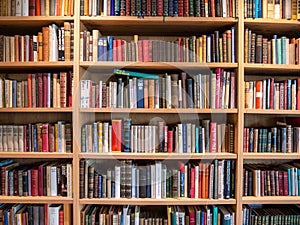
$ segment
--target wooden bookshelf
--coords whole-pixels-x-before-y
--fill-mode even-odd
[[[73,62],[63,62],[65,61],[59,62],[44,62],[40,61],[42,62],[0,62],[0,70],[6,69],[5,70],[9,69],[13,69],[13,70],[17,69],[21,70],[26,69],[62,69],[66,70],[67,69],[72,69],[73,65]]]
[[[0,108],[0,112],[19,113],[34,113],[32,112],[39,113],[54,113],[58,112],[63,113],[70,113],[74,110],[71,108],[41,108],[37,107],[39,108]]]
[[[78,158],[93,159],[115,159],[119,160],[131,158],[129,159],[144,160],[142,159],[164,160],[187,160],[191,159],[196,160],[196,159],[200,160],[204,160],[206,159],[210,160],[219,159],[236,159],[237,155],[233,153],[215,153],[217,154],[209,153],[182,153],[184,154],[176,153],[80,153]]]
[[[300,197],[298,196],[265,196],[263,197],[243,197],[243,204],[299,204],[300,202]]]
[[[46,204],[44,203],[53,204],[71,204],[73,203],[73,199],[72,198],[60,197],[36,196],[38,197],[26,196],[28,197],[9,196],[1,196],[0,202],[3,203],[20,203],[24,204],[28,203],[33,204]]]
[[[215,199],[193,199],[181,198],[175,199],[171,198],[163,199],[126,199],[122,198],[112,199],[101,198],[97,199],[82,199],[80,200],[80,204],[96,204],[100,202],[101,200],[101,204],[110,205],[122,205],[126,204],[133,205],[174,205],[172,204],[179,205],[205,205],[222,204],[226,205],[228,204],[232,205],[236,203],[235,199],[213,200]]]
[[[279,115],[299,115],[300,113],[300,111],[298,110],[275,110],[269,109],[271,110],[267,109],[268,110],[260,109],[245,109],[244,112],[246,114],[262,114]]]
[[[72,159],[73,157],[73,153],[67,153],[49,152],[0,152],[0,158],[13,158],[36,159],[44,158],[53,159],[57,159],[55,158],[62,159]]]
[[[275,64],[262,64],[248,63],[244,63],[245,73],[256,74],[271,74],[274,76],[278,76],[281,74],[285,75],[286,74],[297,74],[299,73],[300,65],[295,65]]]
[[[275,153],[243,153],[243,158],[246,159],[258,159],[262,160],[279,159],[288,159],[295,160],[300,158],[300,154],[298,153],[281,153],[277,152]]]

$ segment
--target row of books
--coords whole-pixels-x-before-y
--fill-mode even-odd
[[[94,0],[84,1],[82,0],[80,6],[80,16],[95,16],[99,15],[110,16],[136,16],[140,17],[149,16],[164,16],[181,17],[185,16],[206,17],[238,17],[238,0],[226,0],[222,1],[216,0],[210,0],[206,1],[202,0],[160,0],[156,1],[148,0],[139,1],[135,0],[105,0],[107,1]]]
[[[80,80],[80,107],[83,108],[168,108],[194,108],[203,109],[207,108],[216,109],[223,109],[236,108],[236,73],[218,68],[214,71],[190,76],[183,72],[179,74],[166,74],[156,79],[148,79],[135,77],[131,78],[120,77],[111,81],[106,82],[101,80],[97,83],[91,80]]]
[[[4,196],[57,196],[72,197],[72,164],[65,161],[48,162],[33,164],[35,163],[27,164],[22,164],[18,162],[11,159],[0,161],[1,173],[1,195]]]
[[[10,36],[0,35],[0,62],[26,62],[33,61],[31,62],[44,61],[68,61],[73,60],[74,54],[74,23],[64,22],[64,25],[60,27],[55,24],[50,24],[52,25],[42,27],[42,31],[35,35],[18,35]]]
[[[85,205],[80,212],[82,225],[89,225],[102,224],[113,225],[112,220],[117,224],[122,224],[126,225],[135,224],[141,225],[146,224],[153,224],[157,225],[166,224],[180,225],[185,224],[206,224],[213,225],[218,224],[223,225],[230,224],[234,224],[235,218],[235,213],[231,206],[217,206],[213,205],[209,206],[184,206],[176,205],[156,208],[158,206],[153,207],[133,206],[113,206],[91,205]]]
[[[166,122],[159,122],[154,125],[132,125],[130,119],[119,120],[115,119],[110,122],[112,123],[100,121],[83,125],[81,131],[81,152],[92,152],[96,153],[103,152],[122,152],[145,153],[165,152],[168,153],[203,153],[208,152],[212,153],[223,152],[234,152],[234,125],[214,122],[207,120],[201,120],[198,124],[186,123],[169,126],[164,123]]]
[[[63,204],[65,205],[59,204],[42,204],[38,205],[28,204],[10,204],[2,203],[0,206],[0,220],[2,224],[13,225],[13,224],[18,225],[28,225],[32,224],[47,225],[66,225],[71,224],[71,205]]]
[[[70,72],[48,73],[27,74],[27,80],[17,80],[4,77],[5,78],[0,78],[0,91],[1,95],[0,100],[0,108],[33,108],[40,107],[51,108],[49,107],[59,108],[72,107],[73,83],[73,72],[69,71]],[[26,75],[22,76],[26,78]]]
[[[80,58],[81,61],[127,61],[150,62],[158,62],[162,61],[167,62],[227,62],[233,63],[236,62],[236,58],[235,54],[236,50],[235,43],[235,27],[231,27],[231,28],[222,33],[217,30],[210,34],[204,34],[198,37],[194,36],[190,37],[161,37],[160,40],[144,38],[134,34],[133,41],[131,37],[124,37],[102,36],[100,30],[93,30],[91,31],[85,30],[80,33],[80,43],[81,47]]]
[[[300,196],[299,180],[298,178],[300,174],[300,164],[297,162],[292,162],[290,163],[283,163],[279,165],[264,165],[250,164],[244,165],[243,174],[243,196],[254,196],[258,197],[263,196]]]
[[[274,152],[291,153],[300,153],[300,127],[294,127],[291,125],[284,124],[276,126],[268,128],[255,128],[251,127],[244,128],[244,143],[243,152],[271,152],[276,153]]]
[[[263,80],[249,81],[245,81],[245,109],[267,109],[296,110],[300,109],[300,78],[277,81],[276,82],[274,77],[268,78]]]
[[[244,17],[247,18],[254,18],[275,19],[282,19],[295,20],[299,19],[299,14],[298,7],[299,1],[297,0],[288,0],[284,1],[272,0],[267,1],[263,0],[258,1],[252,0],[248,1],[244,1]]]
[[[0,3],[0,16],[74,16],[74,0],[19,0],[2,0]]]
[[[274,33],[273,38],[269,38],[265,37],[261,34],[255,34],[251,29],[245,28],[245,54],[244,61],[247,63],[251,63],[274,64],[299,64],[300,60],[299,48],[300,42],[299,38],[288,37],[284,36],[280,37],[275,34]]]
[[[130,160],[122,160],[115,164],[115,166],[111,166],[111,162],[101,163],[101,165],[98,161],[81,159],[80,164],[80,198],[152,198],[156,199],[175,198],[181,198],[224,199],[234,198],[235,194],[235,162],[232,160],[214,160],[211,162],[191,162],[184,164],[184,162],[167,163],[160,161],[151,162],[147,163],[143,162],[137,162]]]
[[[243,221],[242,225],[251,225],[258,224],[256,225],[268,224],[272,225],[275,224],[280,225],[289,224],[293,224],[297,225],[300,224],[299,205],[281,205],[283,206],[275,205],[277,206],[271,205],[265,205],[255,204],[253,205],[244,205],[243,208],[242,213],[243,211],[243,218],[242,216]]]
[[[69,153],[72,152],[72,126],[70,123],[63,121],[59,121],[55,124],[49,123],[41,123],[21,125],[0,125],[0,152],[65,152]]]

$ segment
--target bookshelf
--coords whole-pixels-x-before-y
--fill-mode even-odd
[[[79,16],[80,0],[75,0],[74,5],[74,16],[34,16],[22,17],[10,16],[0,16],[0,25],[5,35],[24,34],[30,29],[30,34],[36,34],[43,27],[54,23],[61,26],[65,22],[74,22],[74,61],[36,62],[0,62],[0,73],[19,73],[23,80],[27,77],[23,74],[30,73],[72,71],[74,76],[73,85],[73,107],[63,108],[52,107],[48,108],[39,107],[35,108],[0,108],[0,123],[9,123],[16,124],[41,122],[45,121],[53,123],[62,120],[71,121],[73,126],[72,153],[42,152],[0,152],[0,159],[14,159],[19,162],[35,162],[41,159],[53,161],[62,160],[72,160],[73,197],[51,197],[47,196],[33,197],[2,196],[0,203],[49,204],[57,204],[68,205],[72,207],[72,218],[69,218],[69,224],[80,225],[80,212],[85,205],[138,205],[142,206],[173,205],[185,206],[190,205],[206,206],[217,205],[233,206],[235,213],[235,224],[242,224],[242,208],[244,204],[300,204],[300,196],[265,196],[261,197],[243,196],[243,172],[244,164],[251,162],[259,162],[263,164],[268,161],[292,161],[300,158],[300,153],[243,153],[243,128],[253,123],[258,124],[261,118],[265,119],[264,125],[274,125],[275,121],[287,117],[295,117],[300,114],[299,110],[280,110],[246,109],[244,105],[244,81],[253,76],[265,78],[270,76],[283,77],[297,77],[300,69],[299,64],[293,65],[267,64],[248,63],[244,61],[244,31],[246,27],[251,29],[258,33],[269,35],[275,33],[282,35],[299,30],[299,22],[292,20],[278,19],[246,18],[242,17],[244,8],[243,2],[239,0],[239,10],[240,14],[239,18],[181,17],[152,17],[138,18],[134,16]],[[146,199],[122,198],[118,199],[110,198],[80,198],[80,163],[81,159],[94,160],[101,162],[112,160],[120,161],[129,159],[136,161],[163,161],[193,161],[232,160],[236,162],[235,187],[235,197],[227,199],[200,199],[186,198]],[[236,73],[236,107],[228,109],[185,109],[181,108],[173,109],[151,109],[137,108],[133,109],[121,108],[93,108],[81,109],[78,102],[80,97],[80,80],[87,76],[100,78],[112,73],[114,68],[119,68],[138,71],[143,70],[159,72],[175,72],[179,70],[194,71],[222,68]],[[204,153],[188,153],[184,154],[176,153],[81,153],[81,126],[87,122],[92,122],[101,120],[106,121],[116,118],[124,118],[130,117],[135,124],[144,124],[157,117],[164,119],[167,124],[178,124],[183,117],[186,122],[191,118],[203,119],[212,118],[234,124],[234,152]],[[236,60],[232,63],[222,62],[213,63],[183,62],[105,62],[80,61],[80,32],[86,30],[99,29],[103,35],[126,36],[133,37],[134,33],[140,36],[152,36],[163,33],[160,37],[165,36],[178,36],[201,35],[204,29],[206,34],[218,30],[223,31],[235,27]]]

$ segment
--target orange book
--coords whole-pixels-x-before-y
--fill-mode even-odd
[[[37,16],[41,16],[41,0],[36,0],[36,1],[35,5],[36,3],[35,14]]]
[[[89,0],[85,0],[84,3],[84,16],[88,16],[89,14]]]
[[[69,0],[64,0],[64,16],[69,16],[68,12],[69,10],[68,11],[69,5]]]
[[[122,121],[120,120],[112,120],[112,152],[121,152],[122,148]]]
[[[148,100],[148,104],[149,108],[153,108],[151,109],[155,108],[155,100],[154,102],[155,96],[155,83],[153,79],[151,79],[148,81],[149,85],[149,89],[148,91],[149,95]]]
[[[145,79],[144,80],[144,108],[149,108],[149,103],[148,105],[149,101],[149,96],[148,98],[149,93],[148,88],[149,90],[149,80]]]
[[[62,0],[56,0],[56,16],[62,16]]]
[[[72,16],[74,15],[74,0],[69,0],[69,4],[68,9],[69,15]]]
[[[42,45],[43,51],[43,61],[49,61],[49,27],[43,27],[42,30],[42,39],[43,47]]]
[[[71,53],[71,29],[70,22],[64,22],[64,43],[65,57],[65,61],[70,61]]]
[[[31,74],[28,74],[27,79],[28,83],[27,81],[28,89],[28,108],[32,108],[32,85]]]
[[[43,36],[42,32],[38,32],[38,61],[43,61]]]
[[[256,96],[255,94],[256,98],[255,97],[256,101],[256,109],[262,109],[262,105],[263,89],[263,82],[261,81],[256,81]]]
[[[50,0],[45,0],[45,16],[50,16]]]

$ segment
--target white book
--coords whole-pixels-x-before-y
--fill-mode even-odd
[[[149,153],[149,143],[150,145],[149,141],[150,142],[148,138],[149,136],[149,126],[143,126],[145,135],[144,138],[145,136],[144,141],[144,151],[145,153]]]
[[[186,126],[187,124],[187,133],[186,137],[187,135],[187,141],[186,139],[187,145],[187,153],[191,153],[192,151],[192,127],[191,123],[187,123]]]
[[[211,199],[213,198],[214,188],[214,184],[213,186],[214,182],[214,165],[213,163],[209,165],[210,167],[210,171],[209,175],[210,173],[209,182],[209,198]]]
[[[136,205],[135,207],[134,220],[134,225],[139,225],[140,211],[140,206]]]
[[[109,124],[110,123],[106,122],[104,123],[103,124],[103,152],[106,153],[110,151],[108,151],[108,147],[109,135],[108,137],[109,133],[108,130]]]
[[[135,77],[131,80],[133,80],[133,108],[137,108],[137,78]]]
[[[266,109],[266,105],[267,97],[266,98],[267,94],[267,81],[265,80],[263,80],[263,92],[262,105],[262,109]]]
[[[161,180],[162,178],[161,185],[161,198],[165,199],[166,198],[166,194],[167,190],[166,190],[167,174],[167,168],[165,164],[163,164],[162,167],[162,173],[161,178],[162,176]]]
[[[99,34],[99,30],[95,29],[93,29],[92,32],[93,46],[92,51],[93,59],[92,57],[93,61],[93,62],[97,62],[98,60],[98,44]],[[94,8],[95,11],[96,9],[96,7],[92,7]]]
[[[195,197],[196,199],[199,198],[199,167],[197,164],[195,167]]]
[[[19,137],[18,133],[19,132],[18,130],[18,126],[16,125],[12,125],[13,129],[13,152],[18,152],[19,150],[19,144],[18,135]]]
[[[216,103],[215,105],[216,101],[216,73],[211,73],[211,85],[210,90],[211,94],[210,105],[211,103],[211,108],[214,109],[216,108]]]
[[[140,184],[139,179],[140,181],[140,172],[138,171],[140,171],[138,167],[136,169],[136,198],[137,198],[141,197],[139,195],[140,189],[139,191]]]
[[[206,47],[207,45],[206,52],[206,62],[209,63],[211,62],[211,36],[208,35],[206,38]]]
[[[177,177],[177,182],[178,192],[177,190],[178,196],[176,197],[180,198],[181,197],[180,194],[181,196],[180,192],[181,194],[180,180],[180,173],[178,170]]]
[[[139,126],[134,126],[134,151],[136,154],[139,150],[138,148],[140,141],[138,137],[139,131]]]
[[[3,105],[4,101],[3,103],[4,97],[3,99],[4,96],[2,94],[4,90],[3,91],[4,83],[4,82],[2,78],[0,78],[0,94],[1,92],[0,101],[0,108],[3,108],[4,104]]]
[[[83,53],[84,43],[84,39],[83,38],[84,32],[80,32],[80,44],[79,42],[80,46],[80,62],[83,62]]]
[[[129,79],[129,96],[130,102],[129,100],[130,104],[130,108],[134,108],[135,104],[134,103],[135,100],[134,99],[133,91],[134,93],[133,86],[133,79]]]
[[[162,187],[162,165],[160,161],[156,161],[158,162],[155,162],[155,198],[157,199],[161,199]]]
[[[29,16],[29,0],[23,0],[22,9],[22,16]]]
[[[100,15],[107,16],[108,16],[107,13],[108,10],[107,9],[108,6],[106,5],[108,5],[107,0],[104,0],[103,3],[103,12],[99,12],[102,14]]]
[[[57,196],[57,170],[56,166],[51,166],[50,169],[50,196]]]
[[[178,124],[177,128],[178,126],[178,153],[183,153],[183,131],[182,124]]]
[[[218,163],[218,199],[223,199],[224,197],[224,160],[219,160]]]
[[[151,198],[156,198],[156,190],[157,192],[156,187],[156,166],[157,165],[153,164],[150,166],[151,174],[150,172],[151,176]]]
[[[151,140],[152,138],[151,144],[152,142],[151,148],[151,152],[154,153],[155,153],[156,149],[156,146],[158,142],[157,139],[158,139],[157,132],[158,127],[156,126],[151,126],[152,132]]]
[[[131,192],[132,196],[130,197],[135,198],[137,198],[137,190],[136,192],[137,184],[137,179],[136,175],[137,169],[135,166],[132,166],[131,171],[132,169],[131,174]]]
[[[119,165],[115,166],[115,198],[120,198],[120,185],[121,179],[120,181],[121,177],[121,169]]]
[[[7,126],[9,125],[2,125],[2,139],[3,151],[6,152],[8,151],[8,146],[7,131]]]
[[[188,166],[186,165],[184,165],[184,176],[185,174],[184,179],[184,197],[187,198],[188,196],[188,187],[187,189],[188,185],[188,175],[187,177],[188,171]]]
[[[52,25],[49,30],[52,30],[52,35],[50,36],[52,39],[52,45],[50,49],[49,48],[49,52],[52,52],[52,57],[50,58],[49,56],[49,61],[58,61],[58,26],[56,24],[52,24]]]
[[[172,76],[168,75],[166,77],[166,100],[167,108],[172,108],[172,104],[171,97],[172,96],[171,89],[171,77]]]
[[[58,205],[54,204],[56,205],[51,204],[50,206],[49,204],[48,213],[49,213],[48,217],[49,221],[49,225],[59,225],[59,210],[61,209],[61,205]]]
[[[24,61],[28,62],[29,60],[29,51],[30,53],[29,46],[30,46],[29,43],[29,35],[25,35],[25,46],[24,46],[26,50],[24,57],[25,57]]]
[[[14,150],[13,147],[13,126],[11,125],[7,125],[6,127],[7,143],[7,150],[8,152],[12,152]]]
[[[102,80],[100,80],[99,83],[99,104],[98,102],[99,108],[102,108],[102,103],[103,97],[106,97],[102,95],[103,87],[102,88],[103,84]]]
[[[112,152],[112,127],[113,126],[109,125],[108,130],[108,152]]]
[[[178,104],[179,108],[182,108],[182,100],[183,102],[182,97],[182,81],[180,80],[178,80],[178,100],[179,106]]]
[[[67,196],[68,198],[72,198],[73,196],[72,197],[73,189],[73,180],[72,169],[72,165],[73,164],[69,163],[67,165]]]
[[[96,8],[97,4],[97,0],[92,0],[92,16],[96,16],[97,14],[97,6]]]

